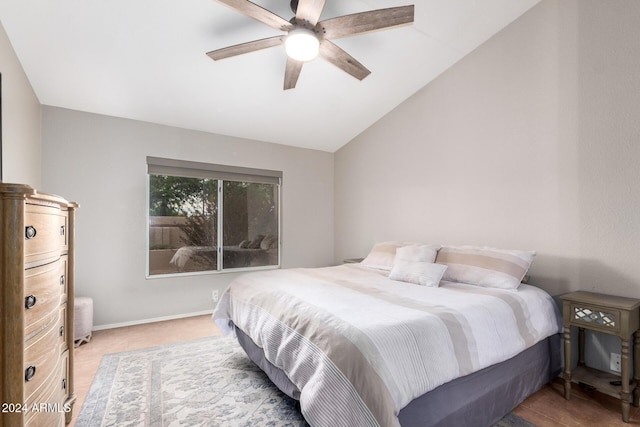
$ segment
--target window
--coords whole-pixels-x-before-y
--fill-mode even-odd
[[[254,268],[273,268],[279,266],[280,242],[279,194],[282,172],[148,157],[148,226],[149,230],[148,247],[148,276],[184,273],[210,272]]]

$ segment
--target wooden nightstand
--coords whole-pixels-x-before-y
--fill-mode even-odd
[[[571,392],[571,382],[583,383],[593,386],[603,393],[622,399],[622,417],[625,422],[629,422],[630,398],[633,390],[633,405],[638,406],[640,402],[640,390],[637,386],[640,381],[640,335],[638,331],[640,327],[640,300],[581,291],[564,294],[560,298],[563,302],[564,348],[564,396],[569,401]],[[621,375],[618,376],[586,367],[584,360],[584,333],[585,329],[617,336],[621,339]],[[571,368],[571,326],[579,327],[579,355],[578,366],[572,373]],[[630,372],[629,347],[630,343],[634,343],[634,383],[629,384]],[[612,385],[611,381],[619,381],[622,385]]]

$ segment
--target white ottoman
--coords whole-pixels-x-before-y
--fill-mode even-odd
[[[87,343],[91,340],[93,324],[93,300],[89,297],[76,297],[74,305],[74,336],[75,348],[84,343]]]

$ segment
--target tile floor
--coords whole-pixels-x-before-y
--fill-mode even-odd
[[[82,345],[75,349],[75,378],[74,382],[77,399],[73,409],[73,417],[69,427],[74,427],[76,419],[80,412],[82,406],[104,354],[121,352],[170,343],[190,340],[215,335],[221,335],[220,331],[211,319],[211,315],[204,315],[179,319],[104,330],[94,331],[90,342]]]
[[[210,315],[193,317],[99,331],[95,331],[91,342],[75,349],[75,391],[77,399],[73,412],[74,416],[69,427],[73,427],[102,358],[104,354],[133,350],[158,345],[200,338],[205,336],[220,335],[220,331],[211,320]],[[574,386],[571,400],[567,401],[562,397],[563,383],[559,379],[530,397],[514,410],[516,414],[539,427],[564,426],[604,427],[640,425],[640,409],[631,407],[631,420],[629,424],[622,422],[620,412],[620,401],[596,392],[589,392]]]

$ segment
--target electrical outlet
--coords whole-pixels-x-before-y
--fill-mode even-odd
[[[610,370],[620,373],[621,371],[621,358],[620,354],[614,353],[610,353]]]
[[[213,290],[212,293],[212,298],[213,302],[218,302],[219,297],[218,290]]]

